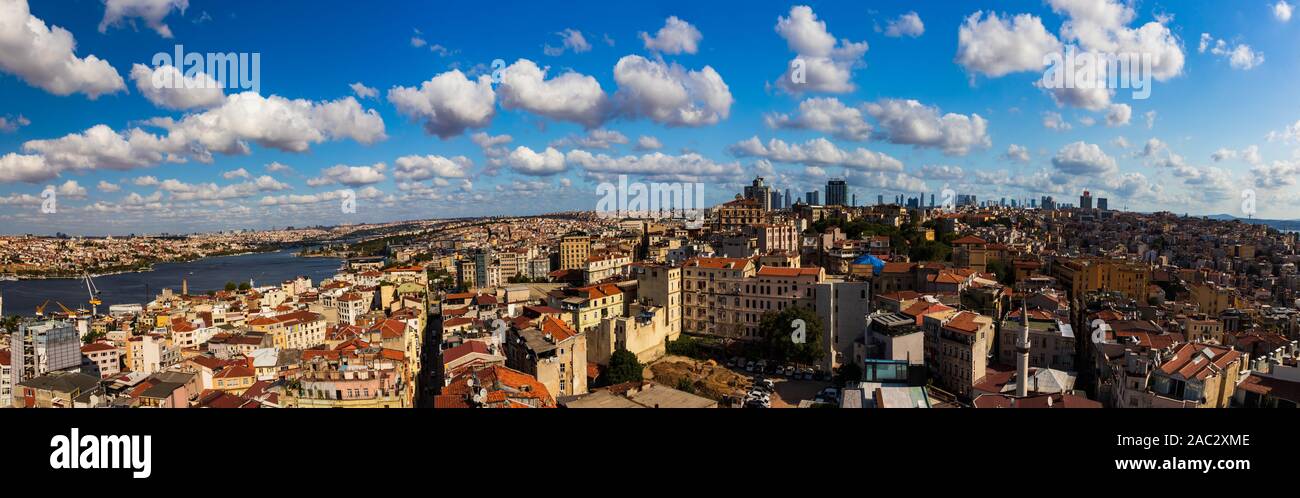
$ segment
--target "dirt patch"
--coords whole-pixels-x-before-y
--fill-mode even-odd
[[[735,373],[711,360],[702,361],[680,356],[668,356],[650,365],[651,377],[657,383],[677,389],[689,385],[694,394],[719,401],[724,395],[741,396],[749,389],[751,382],[749,378]]]

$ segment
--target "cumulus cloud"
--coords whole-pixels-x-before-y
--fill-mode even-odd
[[[496,114],[495,95],[490,76],[480,75],[476,81],[470,81],[459,69],[442,73],[423,83],[419,88],[409,87],[395,87],[389,90],[387,97],[400,113],[422,123],[426,132],[445,139],[462,134],[468,129],[486,127]]]
[[[1067,121],[1066,122],[1060,113],[1052,112],[1044,112],[1042,122],[1044,128],[1057,131],[1067,131],[1073,127]]]
[[[891,143],[933,148],[937,148],[950,155],[965,155],[973,148],[987,148],[992,144],[987,132],[987,121],[977,114],[965,115],[950,113],[941,115],[938,107],[926,106],[915,100],[884,99],[866,106],[867,112],[878,121],[883,137]]]
[[[214,152],[231,155],[251,153],[249,142],[285,151],[304,152],[311,144],[346,138],[368,144],[385,138],[383,121],[374,110],[364,111],[352,97],[329,102],[285,99],[277,96],[263,97],[251,91],[231,96],[219,107],[186,116],[180,121],[164,118],[149,120],[149,124],[166,130],[161,135],[134,128],[119,133],[105,125],[96,125],[80,133],[73,133],[57,139],[27,141],[23,146],[24,152],[40,154],[55,173],[64,170],[116,169],[123,170],[156,165],[165,162],[184,162],[190,158],[209,163]]]
[[[174,10],[183,15],[188,6],[189,0],[105,0],[105,13],[98,27],[99,33],[106,33],[108,27],[117,27],[129,18],[141,18],[149,28],[155,31],[163,38],[174,38],[170,27],[162,21]]]
[[[606,96],[595,78],[571,71],[547,80],[546,71],[528,59],[520,59],[500,72],[500,84],[498,88],[502,106],[507,109],[521,109],[553,119],[578,123],[590,128],[597,127],[606,120],[609,110]]]
[[[966,172],[960,166],[938,165],[926,165],[921,168],[918,177],[929,180],[955,180],[965,178]]]
[[[534,176],[545,176],[563,172],[567,167],[565,163],[565,155],[553,147],[548,147],[539,153],[525,146],[518,146],[508,155],[507,164],[515,171],[522,174]]]
[[[1052,160],[1052,164],[1062,173],[1078,176],[1100,176],[1117,173],[1118,169],[1116,161],[1102,150],[1098,145],[1078,141],[1067,145],[1060,150]]]
[[[824,138],[813,139],[802,144],[791,144],[775,138],[771,139],[764,145],[756,136],[728,147],[731,153],[739,157],[756,157],[778,162],[802,164],[808,166],[838,166],[852,169],[890,171],[901,171],[903,166],[900,161],[888,155],[861,148],[849,151],[840,148]]]
[[[225,97],[221,84],[205,73],[199,72],[188,78],[175,66],[167,65],[151,68],[142,64],[134,64],[129,75],[136,87],[146,99],[158,107],[175,110],[183,110],[214,107],[224,103]]]
[[[1185,60],[1181,42],[1165,24],[1171,19],[1167,16],[1159,16],[1137,28],[1128,27],[1137,17],[1132,5],[1112,0],[1047,0],[1053,10],[1068,17],[1061,27],[1061,40],[1076,42],[1084,51],[1100,53],[1136,53],[1151,56],[1151,74],[1157,81],[1164,81],[1182,74]]]
[[[1004,153],[1003,157],[1009,160],[1024,163],[1030,162],[1031,156],[1029,150],[1023,146],[1015,144],[1011,144],[1006,152]]]
[[[659,139],[655,137],[642,135],[638,139],[635,148],[640,151],[646,151],[661,149],[663,146]]]
[[[785,72],[777,81],[777,86],[789,93],[818,92],[831,93],[850,93],[857,87],[851,82],[853,69],[865,64],[863,60],[869,45],[865,42],[852,42],[848,40],[838,40],[827,30],[826,23],[820,20],[809,6],[799,5],[791,8],[789,17],[779,17],[775,30],[787,43],[789,49],[798,55],[789,63]]]
[[[842,140],[863,141],[869,139],[873,128],[865,119],[861,109],[847,106],[834,97],[806,98],[800,103],[798,113],[793,116],[789,114],[770,113],[765,116],[766,125],[774,129],[809,129],[824,132]]]
[[[1117,126],[1127,126],[1130,122],[1132,114],[1132,110],[1130,106],[1126,104],[1112,104],[1108,109],[1106,116],[1106,122],[1108,126],[1116,127]]]
[[[1264,63],[1264,54],[1255,50],[1250,45],[1241,43],[1231,44],[1222,39],[1215,39],[1208,33],[1202,33],[1198,48],[1198,53],[1209,53],[1220,58],[1228,60],[1230,67],[1241,70],[1249,70]]]
[[[563,54],[566,50],[570,50],[575,53],[582,53],[590,51],[592,47],[581,32],[571,28],[569,28],[555,34],[561,37],[561,45],[557,46],[545,45],[543,50],[546,55],[551,56],[558,56]]]
[[[674,55],[683,53],[694,54],[698,52],[698,45],[702,37],[701,32],[693,25],[675,16],[671,16],[665,20],[664,26],[653,36],[641,31],[640,36],[644,43],[646,49],[660,53]]]
[[[473,165],[472,161],[464,156],[457,156],[450,158],[434,155],[409,155],[398,158],[395,162],[394,177],[399,180],[412,181],[419,181],[434,178],[466,178]]]
[[[30,124],[30,120],[22,115],[20,113],[16,118],[11,116],[0,116],[0,133],[9,133],[17,131],[20,128]]]
[[[1220,148],[1211,154],[1211,159],[1216,162],[1240,159],[1249,164],[1257,165],[1263,162],[1258,145],[1252,145],[1240,150],[1235,150],[1224,148]]]
[[[307,181],[309,186],[315,187],[337,183],[353,187],[378,183],[385,179],[384,172],[387,168],[385,163],[380,162],[372,165],[357,166],[341,165],[336,165],[321,171],[321,176]]]
[[[619,88],[614,97],[619,113],[627,117],[645,117],[664,125],[695,127],[714,124],[728,117],[733,100],[732,94],[720,75],[710,65],[698,70],[688,70],[675,63],[669,64],[662,61],[654,61],[635,55],[629,55],[620,59],[614,69],[614,76]]]
[[[888,22],[884,34],[889,37],[918,37],[922,35],[925,29],[922,20],[916,12],[912,11]]]
[[[616,145],[621,145],[629,143],[629,138],[622,133],[615,130],[602,129],[589,130],[587,134],[580,136],[569,136],[551,143],[551,147],[562,148],[609,149]]]
[[[102,192],[108,193],[112,193],[120,191],[121,187],[117,184],[108,182],[103,180],[100,180],[97,185],[97,189]]]
[[[238,169],[227,171],[221,174],[224,179],[231,180],[237,178],[244,178],[246,179],[251,178],[251,174],[247,170],[243,168],[238,168]]]
[[[1284,0],[1280,0],[1275,4],[1273,6],[1272,11],[1275,18],[1280,21],[1286,23],[1291,19],[1293,11],[1293,6]]]
[[[1039,17],[1028,14],[1000,17],[997,13],[980,11],[969,15],[959,29],[956,62],[973,75],[980,74],[994,78],[1017,72],[1042,70],[1045,66],[1044,56],[1061,51],[1061,43],[1056,37],[1047,31]]]
[[[379,91],[375,88],[367,86],[360,82],[356,82],[349,85],[349,87],[357,97],[362,99],[375,98],[379,95]]]
[[[566,156],[567,161],[580,167],[592,175],[640,175],[654,181],[700,181],[704,179],[732,179],[740,176],[744,171],[738,163],[718,163],[697,153],[688,153],[680,155],[672,155],[656,152],[640,155],[611,156],[603,154],[596,154],[583,150],[572,150]]]
[[[75,55],[76,42],[70,32],[59,26],[47,26],[44,21],[31,15],[27,0],[0,0],[0,70],[18,77],[30,85],[60,96],[81,93],[93,100],[104,94],[114,93],[126,88],[124,80],[109,63],[93,55],[80,58]]]
[[[1290,187],[1296,185],[1296,179],[1300,174],[1300,160],[1292,160],[1290,161],[1274,161],[1270,164],[1260,164],[1250,169],[1255,179],[1255,185],[1260,188],[1271,189],[1275,188]]]

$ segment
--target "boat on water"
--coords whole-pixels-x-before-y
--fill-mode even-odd
[[[15,275],[8,274],[4,275],[0,275],[0,281],[17,281],[20,279]]]

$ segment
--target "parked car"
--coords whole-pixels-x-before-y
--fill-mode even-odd
[[[726,366],[729,367],[735,367],[737,363],[738,359],[738,357],[733,356],[727,361]]]
[[[753,372],[755,367],[755,363],[752,360],[747,362],[745,366],[745,370],[748,372]]]
[[[813,380],[813,369],[809,368],[803,368],[801,374],[801,378],[804,380]]]
[[[774,389],[774,382],[771,380],[766,378],[762,378],[755,381],[755,386],[760,387],[770,392]]]
[[[826,378],[825,372],[818,367],[814,372],[814,380],[819,381],[825,380]]]
[[[794,376],[796,371],[794,366],[792,365],[787,365],[784,369],[783,375],[787,376],[788,377],[792,377]]]

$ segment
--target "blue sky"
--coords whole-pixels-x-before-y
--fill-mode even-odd
[[[1146,2],[1083,0],[971,2],[566,2],[563,10],[542,2],[382,2],[212,2],[201,0],[0,1],[0,233],[152,233],[370,222],[432,217],[535,213],[596,207],[596,185],[627,172],[633,180],[701,182],[709,204],[729,199],[756,174],[799,195],[843,175],[861,203],[947,187],[985,199],[1053,197],[1073,203],[1084,188],[1110,198],[1111,208],[1242,215],[1242,190],[1255,192],[1259,217],[1294,218],[1300,199],[1294,176],[1300,171],[1300,99],[1296,99],[1298,20],[1278,0]],[[1039,89],[1043,56],[1066,47],[1099,53],[1153,53],[1155,77],[1149,99],[1134,100],[1129,89],[1079,91]],[[186,52],[260,53],[260,96],[232,87],[221,92],[141,88],[132,71],[152,72],[155,53],[173,53],[179,43]],[[795,57],[808,62],[808,82],[791,85],[785,72]],[[41,194],[48,186],[58,193],[57,213],[42,213]],[[355,214],[339,209],[344,189],[359,196]],[[504,61],[504,80],[492,81],[495,59]]]

